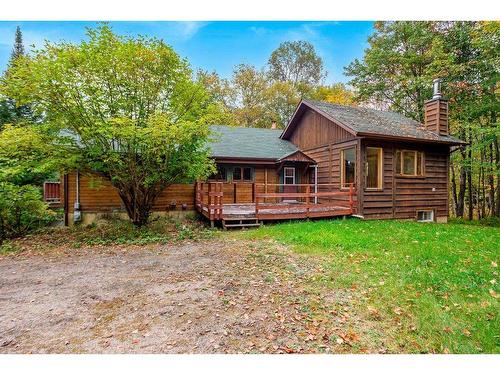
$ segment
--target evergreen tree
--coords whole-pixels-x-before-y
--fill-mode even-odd
[[[21,30],[19,26],[17,26],[15,36],[15,40],[13,49],[11,54],[10,63],[11,64],[19,57],[25,55],[25,51],[23,43],[23,38]]]
[[[18,106],[13,99],[0,94],[0,131],[6,123],[16,123],[20,121],[38,122],[39,118],[34,113],[29,105]],[[14,44],[10,58],[8,67],[6,72],[3,73],[5,78],[8,73],[11,68],[12,69],[17,59],[25,55],[25,48],[24,48],[22,32],[19,26],[17,26],[15,34]]]

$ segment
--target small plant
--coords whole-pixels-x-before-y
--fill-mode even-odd
[[[159,217],[153,220],[147,225],[139,228],[135,226],[129,221],[117,219],[104,220],[97,224],[94,223],[88,226],[78,226],[71,229],[76,237],[72,247],[93,246],[122,245],[145,245],[153,243],[165,244],[171,242],[186,240],[186,239],[195,240],[210,237],[213,231],[209,230],[204,226],[196,222],[174,220],[170,218]]]

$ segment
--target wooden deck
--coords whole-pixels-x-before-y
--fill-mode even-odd
[[[261,186],[254,184],[254,202],[228,203],[224,205],[224,182],[199,182],[196,186],[196,207],[199,212],[213,223],[221,220],[224,226],[224,221],[239,222],[243,227],[245,223],[257,224],[262,221],[343,216],[353,215],[355,208],[355,193],[352,185],[348,191],[335,189],[331,186],[302,184],[292,186],[295,191],[282,192],[282,185],[277,184]],[[286,188],[290,190],[290,184]]]

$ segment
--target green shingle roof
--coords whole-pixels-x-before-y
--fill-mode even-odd
[[[209,145],[213,157],[249,158],[270,159],[278,160],[295,152],[299,149],[290,142],[279,138],[282,130],[255,128],[236,127],[221,125],[214,125],[210,127],[212,131],[212,140]]]
[[[304,104],[323,113],[329,117],[339,122],[353,131],[357,134],[367,134],[380,135],[404,138],[449,143],[464,143],[455,137],[444,135],[440,135],[436,133],[425,129],[422,124],[401,114],[394,112],[377,110],[368,108],[340,105],[325,102],[310,100],[303,100]]]

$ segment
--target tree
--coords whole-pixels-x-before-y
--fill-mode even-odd
[[[228,101],[236,119],[238,125],[250,127],[266,127],[266,102],[265,93],[268,86],[268,82],[263,71],[259,71],[253,66],[245,64],[240,64],[235,69],[231,81],[231,97]]]
[[[305,86],[313,85],[319,85],[326,74],[324,70],[322,58],[317,55],[314,47],[311,43],[304,41],[288,41],[280,44],[278,48],[272,53],[268,61],[268,68],[270,77],[276,81],[289,82],[302,92]]]
[[[209,134],[208,122],[214,121],[213,112],[215,106],[201,84],[193,80],[189,65],[162,41],[154,38],[117,36],[106,24],[95,29],[87,29],[88,40],[76,45],[64,42],[57,44],[48,43],[31,57],[20,57],[2,82],[1,90],[21,104],[31,104],[37,113],[45,113],[44,126],[36,131],[44,136],[48,148],[55,150],[52,159],[59,158],[61,166],[66,168],[77,167],[82,173],[97,173],[110,181],[116,188],[130,218],[136,226],[147,224],[155,198],[170,184],[186,182],[209,175],[215,170],[206,145]],[[20,156],[30,161],[30,150]]]
[[[291,118],[300,99],[300,95],[296,89],[288,82],[281,82],[277,81],[270,84],[265,92],[265,121],[264,126],[269,127],[274,122],[276,123],[277,127],[284,128]]]
[[[362,61],[356,60],[346,68],[346,73],[352,77],[351,83],[357,91],[357,99],[363,102],[382,103],[394,110],[423,122],[423,102],[431,97],[431,80],[436,77],[443,77],[443,89],[449,99],[450,132],[469,144],[451,155],[451,198],[455,215],[461,217],[467,214],[468,218],[500,215],[500,154],[498,150],[498,126],[496,116],[499,110],[498,97],[498,72],[500,29],[499,22],[402,22],[377,22],[375,33],[369,39],[370,46],[366,51]]]
[[[369,46],[362,60],[356,59],[345,68],[345,73],[352,78],[350,83],[357,91],[356,99],[360,102],[368,102],[372,100],[381,103],[386,103],[389,108],[422,122],[424,102],[431,97],[431,81],[439,72],[437,61],[444,59],[441,40],[435,37],[435,24],[431,22],[414,22],[399,21],[395,22],[377,22],[375,26],[376,32],[368,38]]]
[[[312,91],[309,96],[310,98],[315,100],[324,101],[335,104],[346,105],[351,105],[355,104],[355,96],[354,92],[350,90],[342,83],[338,83],[328,86],[321,86],[315,87]]]
[[[15,38],[14,46],[13,48],[10,59],[10,64],[14,63],[15,60],[20,57],[25,55],[25,51],[23,42],[23,38],[21,30],[19,26],[16,27]]]
[[[13,99],[0,94],[0,131],[4,125],[10,123],[14,123],[25,120],[32,121],[37,121],[38,119],[34,115],[32,110],[28,105],[18,106]],[[21,30],[19,26],[17,26],[15,36],[14,46],[11,54],[7,71],[4,73],[7,75],[11,67],[15,64],[17,59],[25,55],[25,51],[23,43],[23,39]]]

